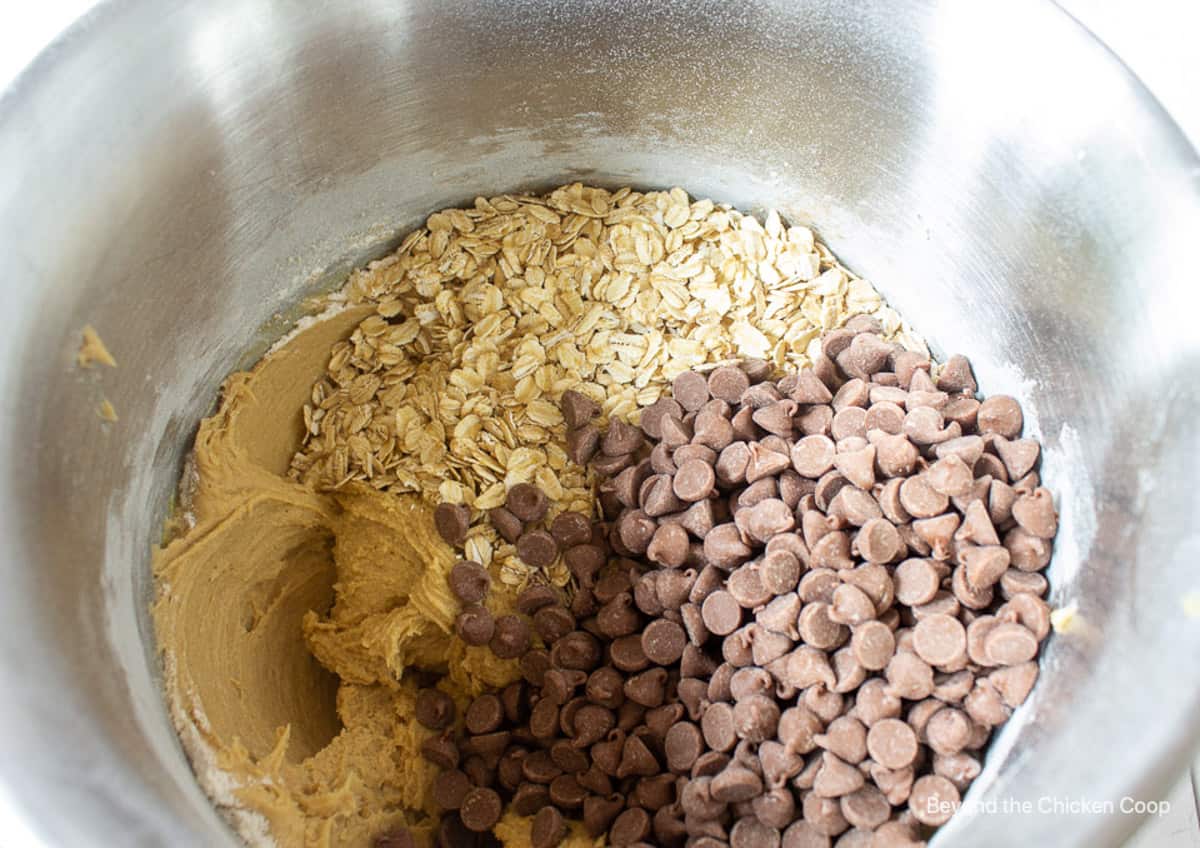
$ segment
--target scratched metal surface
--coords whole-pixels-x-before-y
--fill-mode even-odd
[[[1047,448],[1047,482],[1062,494],[1063,532],[1053,571],[1055,603],[1077,602],[1089,629],[1049,643],[1044,681],[996,746],[970,800],[1159,797],[1184,764],[1200,715],[1194,660],[1200,653],[1200,622],[1186,617],[1179,598],[1196,587],[1198,340],[1190,311],[1192,239],[1200,226],[1200,161],[1161,109],[1110,55],[1053,6],[1028,0],[1001,4],[762,2],[740,5],[674,0],[649,13],[633,2],[423,2],[323,4],[221,0],[160,5],[122,0],[94,9],[0,99],[0,281],[9,322],[0,337],[0,539],[1,676],[27,681],[0,701],[0,790],[49,844],[219,845],[233,841],[193,781],[160,703],[147,623],[147,552],[197,419],[210,408],[221,376],[260,353],[293,305],[439,206],[514,187],[541,187],[572,176],[604,183],[675,184],[755,210],[772,205],[813,224],[852,267],[869,276],[940,350],[970,352],[985,390],[1019,394]],[[945,844],[1117,845],[1137,817],[977,814],[964,812],[938,838]],[[79,326],[88,320],[108,338],[123,367],[99,379],[70,369]],[[102,391],[115,403],[122,421],[102,430],[93,411]]]

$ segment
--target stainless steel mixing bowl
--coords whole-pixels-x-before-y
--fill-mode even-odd
[[[441,206],[508,189],[543,187],[566,180],[669,186],[814,223],[848,265],[867,275],[939,350],[970,354],[986,391],[1018,394],[1046,448],[1046,481],[1061,496],[1062,531],[1052,572],[1055,604],[1077,603],[1083,626],[1050,641],[1037,694],[997,742],[970,799],[997,806],[959,814],[938,844],[1063,846],[1115,844],[1138,823],[1135,815],[1041,811],[1049,799],[1156,798],[1183,765],[1200,723],[1197,417],[1200,413],[1195,253],[1200,227],[1200,161],[1153,99],[1104,48],[1048,3],[807,2],[366,0],[350,3],[131,0],[104,4],[57,42],[0,100],[0,398],[0,687],[0,786],[5,800],[51,845],[234,845],[234,839],[197,787],[162,706],[146,606],[152,589],[147,562],[198,418],[211,409],[221,377],[259,355],[291,306]],[[84,373],[72,366],[81,326],[91,322],[108,341],[121,367]],[[121,421],[106,427],[94,412],[102,396],[112,399]]]

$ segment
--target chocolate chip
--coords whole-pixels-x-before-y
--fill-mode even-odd
[[[559,553],[558,544],[550,533],[544,530],[537,529],[527,531],[521,535],[516,544],[517,554],[523,562],[533,568],[544,569],[552,565],[557,558]]]
[[[708,498],[714,490],[716,479],[714,469],[712,464],[697,459],[686,461],[679,466],[673,480],[674,493],[683,501],[692,502],[698,501]]]
[[[470,831],[481,833],[490,830],[500,819],[503,805],[499,795],[491,788],[477,787],[468,792],[461,805],[459,813],[463,823]]]
[[[754,423],[768,433],[790,438],[794,429],[793,419],[798,410],[798,403],[790,398],[769,403],[756,409],[752,414],[752,419]]]
[[[558,591],[551,586],[543,584],[534,584],[521,591],[516,600],[515,604],[518,611],[531,616],[541,608],[554,604],[559,603],[561,599]]]
[[[1030,494],[1020,495],[1012,505],[1012,515],[1022,529],[1032,536],[1041,539],[1052,539],[1057,533],[1057,516],[1052,497],[1047,489],[1039,487]]]
[[[853,627],[875,618],[876,612],[874,602],[861,588],[849,583],[836,587],[832,596],[832,604],[829,614],[830,619],[835,622]]]
[[[515,543],[523,531],[523,523],[518,517],[504,507],[497,507],[488,511],[488,518],[501,537],[510,543]]]
[[[733,442],[734,437],[732,425],[727,417],[714,410],[704,409],[695,418],[693,442],[697,444],[701,444],[719,452]]]
[[[962,624],[956,619],[948,615],[936,614],[923,617],[918,621],[913,631],[913,647],[918,656],[931,665],[940,666],[948,666],[966,657],[966,631]]]
[[[546,786],[533,783],[524,783],[515,792],[512,802],[512,808],[518,815],[531,816],[549,803],[548,790]]]
[[[735,762],[730,764],[717,775],[712,778],[711,793],[713,800],[723,803],[733,803],[750,800],[763,792],[762,778],[749,768]]]
[[[592,746],[590,754],[596,766],[609,777],[615,777],[620,763],[621,752],[628,734],[625,729],[618,727],[616,730],[612,730],[602,742],[598,742]]]
[[[564,772],[577,775],[587,770],[592,763],[586,752],[577,748],[566,739],[559,739],[550,746],[550,756],[553,763]]]
[[[579,512],[565,511],[555,517],[550,527],[551,534],[562,548],[568,548],[589,542],[591,535],[591,523],[588,517]]]
[[[905,413],[899,404],[888,401],[874,401],[868,409],[864,422],[864,426],[867,432],[875,430],[894,435],[902,432]]]
[[[687,445],[693,439],[693,426],[691,420],[687,423],[668,416],[661,421],[662,439],[661,443],[672,449]]]
[[[614,666],[623,672],[636,672],[646,669],[650,663],[643,650],[640,635],[633,634],[613,640],[609,649],[611,660]]]
[[[441,772],[435,777],[431,790],[431,798],[437,806],[444,810],[459,810],[472,788],[472,783],[466,774],[459,770],[447,770]]]
[[[861,489],[868,490],[875,484],[875,468],[876,450],[875,445],[867,445],[858,449],[843,451],[839,445],[837,454],[834,460],[834,465],[841,474],[854,485]]]
[[[563,774],[554,778],[549,785],[549,795],[551,803],[561,808],[572,809],[580,807],[587,795],[587,790],[582,787],[575,776],[567,774]]]
[[[600,449],[601,432],[594,424],[587,424],[569,430],[566,437],[566,445],[567,453],[571,460],[578,465],[583,466],[592,460]]]
[[[662,437],[661,423],[665,417],[682,418],[684,412],[681,404],[673,399],[664,397],[659,399],[649,406],[644,408],[641,413],[640,426],[646,435],[656,440]]]
[[[451,569],[448,580],[451,591],[460,602],[466,604],[477,604],[482,602],[487,595],[490,587],[490,577],[484,567],[478,563],[464,560],[455,564]]]
[[[882,517],[882,511],[877,501],[867,492],[853,485],[847,485],[840,488],[829,505],[828,514],[842,518],[849,523],[857,527],[861,527],[872,519]]]
[[[730,499],[730,509],[736,524],[738,520],[738,514],[744,510],[754,506],[764,500],[771,499],[778,499],[778,480],[772,476],[767,478],[759,480],[736,493]],[[745,521],[748,514],[741,516],[741,521]],[[738,529],[742,529],[740,524]]]
[[[627,591],[619,594],[603,606],[597,615],[597,622],[600,633],[610,639],[634,633],[639,629],[641,621],[633,602],[632,594]]]
[[[512,734],[507,731],[494,731],[489,733],[472,736],[465,739],[462,745],[464,753],[470,754],[462,767],[475,781],[477,785],[489,785],[494,779],[494,771],[500,759],[512,741]],[[478,774],[473,773],[472,760],[479,760],[483,768],[489,773],[485,776],[481,770]]]
[[[800,404],[817,405],[831,403],[833,396],[828,387],[821,379],[813,368],[805,368],[797,373],[795,384],[787,393],[790,398]]]
[[[978,388],[969,362],[962,354],[949,357],[942,367],[936,382],[938,389],[952,393],[961,393],[974,394]]]
[[[644,435],[640,429],[619,419],[611,419],[608,428],[601,441],[601,450],[604,455],[611,457],[616,457],[631,454],[644,444]]]
[[[905,545],[894,525],[883,518],[873,518],[864,523],[855,537],[853,548],[868,562],[889,563],[904,552]]]
[[[567,825],[561,813],[556,807],[548,806],[540,809],[534,817],[531,826],[530,840],[531,848],[557,848],[567,836],[568,830]]]
[[[464,725],[469,733],[476,734],[485,734],[499,729],[504,720],[504,711],[500,700],[496,695],[485,693],[477,698],[469,705],[464,718]]]
[[[595,670],[589,675],[585,689],[586,698],[592,703],[610,710],[614,710],[620,707],[625,700],[623,691],[624,677],[616,668],[604,666]]]
[[[489,643],[489,647],[494,655],[501,659],[516,659],[526,652],[530,648],[531,635],[529,625],[522,617],[515,615],[505,615],[497,618],[495,622],[495,632]]]
[[[745,482],[747,469],[750,457],[750,451],[746,441],[736,441],[726,446],[720,453],[716,461],[714,468],[716,479],[724,486],[730,486]]]
[[[743,527],[750,537],[762,543],[766,542],[775,535],[789,531],[795,527],[795,517],[793,511],[779,498],[768,498],[746,509]]]
[[[770,383],[758,383],[750,386],[742,395],[738,402],[744,407],[749,407],[753,410],[764,408],[782,399],[783,395],[775,385]]]
[[[495,630],[495,621],[492,615],[485,607],[477,605],[470,605],[463,608],[456,618],[455,625],[455,632],[467,645],[480,646],[487,644],[493,637]]]
[[[533,616],[533,624],[534,628],[545,644],[551,645],[563,636],[575,629],[576,621],[574,616],[564,607],[557,605],[542,607]]]
[[[667,682],[667,673],[665,669],[659,668],[653,668],[634,675],[625,682],[624,692],[627,699],[637,704],[650,708],[660,706],[665,698]]]
[[[421,746],[421,754],[427,760],[442,769],[454,769],[459,765],[460,754],[453,740],[445,736],[433,736],[423,742]]]
[[[929,518],[942,514],[950,503],[948,497],[934,489],[928,480],[921,476],[913,476],[904,481],[900,489],[900,501],[906,511],[911,515],[917,518]]]
[[[640,506],[646,515],[655,518],[679,511],[687,505],[675,495],[671,478],[665,475],[655,475],[648,478],[642,486],[639,495]]]
[[[984,648],[985,654],[992,664],[1007,666],[1022,664],[1034,658],[1038,648],[1038,641],[1035,635],[1023,625],[1012,622],[998,622],[985,637]]]
[[[798,431],[806,435],[830,435],[834,414],[831,406],[827,405],[810,406],[804,411],[797,414],[795,421]]]
[[[616,525],[616,532],[621,543],[633,554],[644,554],[657,529],[657,523],[642,510],[626,510],[619,518]]]
[[[530,731],[535,738],[542,740],[552,739],[558,731],[560,705],[564,700],[561,695],[547,695],[544,689],[543,696],[533,707],[530,715],[529,724]]]
[[[661,769],[654,756],[641,737],[634,735],[626,737],[622,750],[621,757],[615,776],[620,779],[637,776],[650,776],[659,773]]]
[[[1038,674],[1038,665],[1033,661],[999,668],[988,675],[988,680],[999,694],[1008,707],[1015,708],[1025,701],[1037,680]]]
[[[919,700],[929,696],[933,689],[933,673],[931,667],[917,655],[908,651],[900,650],[892,657],[885,671],[886,678],[892,691],[901,697],[910,700]]]
[[[796,556],[787,550],[775,550],[767,553],[764,557],[759,570],[760,578],[764,589],[774,595],[781,595],[792,591],[796,588],[801,572],[800,562]]]
[[[434,521],[437,532],[445,542],[453,546],[460,546],[464,540],[470,524],[470,511],[466,506],[459,504],[441,503],[434,509]]]
[[[549,753],[544,750],[538,750],[529,753],[522,761],[522,771],[525,778],[532,782],[544,785],[548,785],[562,773],[562,769],[554,763]]]
[[[822,650],[835,648],[845,641],[849,634],[848,628],[833,620],[830,615],[832,609],[829,603],[817,601],[805,605],[802,609],[798,621],[798,629],[802,640],[807,644]]]
[[[1022,478],[1036,468],[1040,454],[1040,444],[1032,439],[1020,439],[1010,440],[997,436],[992,443],[995,450],[1003,464],[1009,479],[1016,480]]]
[[[581,544],[567,549],[564,555],[564,562],[567,567],[580,583],[587,585],[593,582],[596,574],[603,568],[607,561],[607,556],[604,548],[594,544]]]
[[[969,744],[973,728],[972,721],[963,711],[950,707],[945,707],[935,710],[925,723],[922,737],[934,752],[940,754],[954,754],[960,752]]]
[[[653,447],[649,456],[652,471],[655,473],[666,474],[674,474],[676,470],[676,465],[672,456],[671,449],[665,442],[660,441]]]
[[[859,769],[843,761],[833,753],[826,751],[821,756],[821,765],[814,778],[813,791],[816,795],[826,798],[838,798],[856,791],[865,785],[865,777]]]
[[[767,437],[759,442],[752,442],[748,444],[749,457],[745,474],[747,483],[753,484],[768,478],[773,478],[791,465],[788,453],[790,447],[786,442],[772,446],[768,441],[771,437]]]
[[[833,593],[841,581],[838,572],[830,568],[821,566],[814,561],[814,568],[805,574],[798,585],[797,594],[804,603],[820,601],[831,605],[833,598]]]
[[[630,804],[635,805],[654,813],[674,805],[677,777],[669,773],[658,773],[637,780],[636,786],[629,797]],[[655,834],[659,835],[660,825],[656,822],[651,824],[655,830]]]
[[[684,371],[674,378],[672,389],[673,398],[687,411],[694,412],[700,409],[709,399],[710,395],[707,381],[703,375],[692,371]]]
[[[830,426],[830,433],[833,439],[838,442],[853,438],[865,438],[867,433],[866,419],[868,414],[864,408],[857,406],[848,406],[835,413]]]
[[[705,535],[703,542],[704,556],[709,563],[719,568],[729,570],[750,558],[752,551],[745,543],[737,526],[732,523],[717,525]]]
[[[760,743],[775,735],[780,716],[780,710],[773,697],[762,694],[751,694],[738,700],[734,707],[733,714],[734,727],[738,737],[753,743]]]
[[[646,550],[646,557],[653,562],[672,568],[678,568],[686,562],[690,544],[687,530],[679,524],[659,524]]]
[[[978,410],[976,425],[980,434],[994,433],[1009,439],[1019,438],[1023,425],[1023,417],[1020,405],[1014,398],[1004,395],[994,395],[984,400]]]
[[[644,654],[652,662],[659,665],[671,665],[679,660],[687,643],[687,636],[680,624],[663,619],[659,619],[648,624],[641,635],[641,642]]]
[[[867,750],[873,760],[889,769],[898,769],[908,766],[916,759],[918,751],[918,743],[916,735],[910,726],[895,718],[882,718],[870,725],[867,736]]]
[[[636,460],[633,453],[611,456],[601,453],[591,460],[591,467],[602,476],[612,476],[634,464]]]
[[[793,467],[801,476],[813,479],[819,478],[833,467],[836,454],[835,443],[826,435],[810,435],[802,438],[792,446],[790,457]]]
[[[704,599],[701,609],[704,624],[709,632],[722,636],[730,634],[740,626],[742,618],[742,609],[732,594],[724,590],[714,592]]]
[[[938,826],[947,822],[960,803],[960,797],[958,791],[950,781],[939,775],[926,775],[914,781],[908,801],[908,808],[913,818],[925,825]]]
[[[905,435],[894,435],[882,434],[873,440],[876,451],[876,462],[880,471],[887,477],[905,477],[913,472],[920,456],[918,449]]]
[[[564,669],[591,671],[599,664],[601,657],[601,648],[596,638],[589,633],[577,630],[559,639],[554,645],[551,651],[552,664]]]
[[[651,828],[650,814],[644,809],[634,807],[621,812],[613,821],[609,829],[609,844],[615,848],[628,848],[642,842],[649,836]]]
[[[849,347],[837,360],[843,367],[851,376],[865,378],[878,373],[886,366],[893,351],[893,346],[877,336],[878,326],[875,332],[859,332],[854,338]]]
[[[867,670],[878,671],[886,667],[895,651],[895,639],[891,630],[880,621],[867,621],[854,628],[851,640],[851,647],[860,665]]]
[[[585,426],[601,411],[598,404],[575,390],[568,390],[561,396],[560,407],[567,427],[573,429]]]
[[[723,366],[713,370],[708,379],[708,389],[712,396],[732,404],[739,402],[743,394],[750,387],[750,381],[746,373],[736,366]]]
[[[453,722],[455,714],[455,708],[453,700],[448,694],[436,689],[427,688],[420,691],[416,698],[414,712],[417,721],[426,728],[437,731],[443,730]]]

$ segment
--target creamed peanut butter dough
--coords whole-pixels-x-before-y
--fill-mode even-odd
[[[267,833],[279,846],[366,845],[373,835],[399,822],[427,830],[435,813],[425,794],[436,770],[418,755],[418,746],[427,734],[412,719],[417,673],[447,674],[439,685],[464,703],[487,688],[504,685],[517,677],[516,662],[498,660],[487,649],[468,648],[450,634],[457,605],[448,592],[446,575],[455,558],[433,529],[430,507],[415,497],[393,496],[362,486],[322,495],[285,478],[286,465],[298,443],[299,407],[324,367],[332,344],[365,317],[367,310],[354,307],[297,335],[247,374],[235,374],[227,381],[218,413],[201,424],[194,453],[199,480],[189,502],[195,526],[157,552],[154,563],[162,591],[153,611],[175,720],[194,762],[219,770],[199,775],[212,795],[220,794],[244,836]],[[505,844],[522,845],[527,829],[509,822]]]
[[[710,201],[691,202],[683,192],[613,193],[574,185],[543,197],[480,198],[473,209],[439,212],[393,256],[352,275],[333,315],[309,325],[247,372],[228,377],[217,413],[202,422],[194,446],[195,483],[184,499],[187,527],[154,554],[158,593],[153,613],[172,715],[204,788],[249,843],[285,846],[362,846],[398,824],[427,840],[439,815],[427,792],[438,770],[418,753],[427,733],[413,719],[416,692],[434,682],[463,709],[473,698],[519,678],[517,665],[452,635],[458,608],[445,579],[458,556],[435,532],[431,510],[438,500],[455,500],[482,511],[516,481],[561,486],[564,508],[583,509],[592,478],[567,462],[555,403],[566,388],[576,388],[600,403],[604,416],[630,418],[669,389],[680,371],[744,354],[765,357],[779,366],[803,366],[820,333],[861,312],[877,315],[890,337],[920,345],[867,283],[844,271],[806,228],[759,222]],[[437,434],[434,443],[393,431],[389,448],[353,449],[347,477],[331,487],[321,474],[338,469],[338,453],[314,433],[315,388],[332,393],[345,378],[352,393],[367,387],[376,424]],[[513,553],[487,526],[468,548],[494,576],[489,606],[498,614],[508,611],[528,578]],[[506,846],[529,844],[529,821],[508,812],[493,831]],[[382,334],[383,369],[359,362],[359,351]],[[446,477],[422,476],[422,457],[436,457]],[[599,845],[573,823],[567,846]],[[541,576],[561,587],[568,575],[559,567]]]

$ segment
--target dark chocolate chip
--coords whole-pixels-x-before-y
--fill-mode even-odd
[[[448,694],[437,689],[427,688],[420,691],[417,696],[415,704],[415,717],[420,724],[428,729],[438,731],[443,730],[453,722],[455,715],[455,708],[453,700]]]
[[[434,509],[434,520],[437,531],[443,540],[453,546],[461,545],[465,537],[470,524],[470,511],[466,506],[459,504],[441,503]]]

